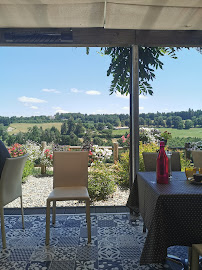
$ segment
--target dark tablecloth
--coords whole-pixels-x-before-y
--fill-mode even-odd
[[[173,172],[173,177],[171,181],[168,185],[156,184],[156,172],[139,172],[135,181],[127,204],[132,209],[139,209],[141,216],[142,216],[148,230],[147,236],[141,256],[140,264],[155,263],[160,263],[167,257],[167,247],[176,245],[190,246],[194,243],[202,243],[202,185],[194,185],[187,181],[184,172]],[[139,198],[139,202],[137,202],[137,198]]]

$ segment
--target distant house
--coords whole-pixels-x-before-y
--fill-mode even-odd
[[[126,126],[124,127],[114,127],[115,130],[119,130],[126,129],[130,128]]]

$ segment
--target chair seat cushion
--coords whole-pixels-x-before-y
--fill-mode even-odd
[[[54,188],[52,192],[50,194],[47,200],[51,201],[55,201],[76,200],[84,200],[89,199],[89,196],[87,188],[83,186],[78,186],[80,187],[74,186],[76,187],[58,187]]]
[[[2,141],[0,139],[0,178],[3,170],[3,169],[6,159],[6,158],[10,158],[11,157],[7,149]]]

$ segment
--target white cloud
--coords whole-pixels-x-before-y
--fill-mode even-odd
[[[122,108],[122,109],[127,110],[129,110],[129,107],[127,106],[123,107]]]
[[[128,93],[127,97],[126,94],[122,94],[119,92],[114,93],[116,94],[116,96],[120,98],[129,99],[130,95]]]
[[[100,95],[101,93],[101,92],[94,90],[91,90],[84,92],[88,95]]]
[[[36,106],[30,106],[30,108],[35,110],[39,108]]]
[[[64,110],[60,107],[52,107],[55,111],[55,113],[69,113],[69,111]]]
[[[117,92],[115,93],[117,97],[121,98],[128,99],[130,98],[130,94],[126,95],[127,94],[122,94],[119,92]],[[139,95],[139,99],[146,99],[147,97],[143,95]]]
[[[145,108],[143,107],[139,107],[139,110],[143,110]]]
[[[61,93],[61,92],[55,89],[42,89],[43,92],[56,93]]]
[[[17,99],[21,102],[26,103],[46,103],[47,101],[36,98],[29,97],[23,96],[21,97],[20,97]]]
[[[79,93],[84,91],[80,90],[79,90],[75,88],[71,88],[70,91],[74,93]]]

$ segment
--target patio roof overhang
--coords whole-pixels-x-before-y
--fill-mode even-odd
[[[77,47],[96,46],[100,47],[109,46],[131,46],[132,56],[131,91],[130,99],[131,129],[131,185],[138,169],[139,163],[139,109],[138,46],[168,46],[202,47],[202,1],[198,0],[93,0],[0,0],[0,46],[73,46]]]
[[[23,45],[30,46],[97,46],[128,46],[132,45],[153,46],[200,46],[202,42],[202,1],[196,0],[97,0],[0,0],[0,44],[4,46],[19,46]],[[29,37],[35,35],[35,42],[30,42],[27,36]],[[50,37],[44,43],[42,34]],[[21,33],[21,44],[19,36]],[[69,41],[67,37],[69,34]],[[23,33],[24,39],[22,37]]]
[[[109,0],[0,0],[0,28],[17,27],[21,28],[25,27],[30,28],[63,28],[67,27],[76,28],[87,28],[98,27],[108,29],[124,29],[159,30],[202,30],[202,1],[196,0]]]

